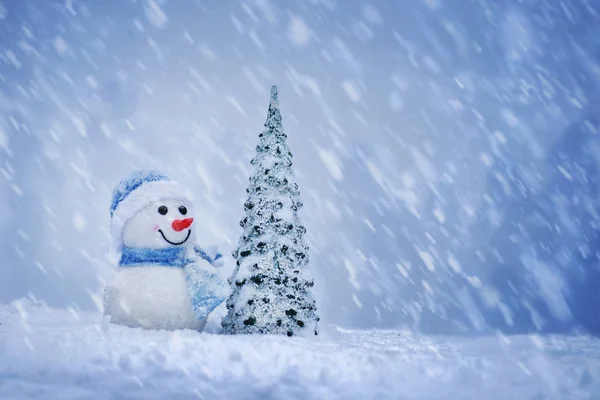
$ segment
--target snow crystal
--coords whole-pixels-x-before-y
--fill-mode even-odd
[[[144,28],[141,22],[137,19],[136,18],[133,22],[134,25],[137,30],[141,32],[144,32]]]
[[[396,74],[392,74],[391,77],[392,84],[398,88],[401,92],[406,92],[409,88],[409,84],[406,78],[402,76]]]
[[[503,109],[501,112],[502,117],[509,127],[513,128],[515,127],[519,124],[519,120],[518,119],[512,111],[507,109]]]
[[[589,120],[585,120],[587,121],[584,121],[584,125],[588,132],[592,134],[598,134],[598,130]],[[597,72],[600,74],[600,69],[599,67]]]
[[[254,22],[258,22],[260,21],[256,14],[254,13],[247,3],[244,3],[243,2],[242,7],[244,10],[251,18]]]
[[[11,50],[7,50],[6,52],[6,56],[11,63],[12,63],[15,68],[20,69],[22,65],[20,61],[18,60],[16,56]]]
[[[36,261],[35,264],[36,266],[42,273],[47,274],[47,271],[42,264],[38,261]]]
[[[68,50],[68,45],[66,41],[60,36],[56,36],[58,37],[55,37],[53,42],[56,52],[60,55],[64,55]]]
[[[250,70],[247,66],[243,66],[242,68],[242,72],[244,76],[248,82],[253,88],[256,92],[260,94],[264,93],[264,87],[255,73]]]
[[[148,20],[155,27],[160,29],[165,28],[169,20],[168,17],[155,0],[148,0],[145,9],[145,13]]]
[[[522,302],[524,307],[528,310],[533,324],[538,331],[540,331],[543,329],[545,322],[544,318],[540,315],[540,313],[526,300]]]
[[[73,15],[77,15],[73,7],[73,0],[65,0],[65,8]]]
[[[352,296],[352,299],[356,306],[360,309],[364,308],[362,303],[354,293]]]
[[[359,90],[356,86],[356,85],[351,82],[347,80],[343,81],[341,86],[344,91],[348,97],[351,101],[356,102],[360,101],[360,97]]]
[[[344,261],[344,265],[349,274],[349,281],[352,286],[356,289],[360,289],[360,285],[357,279],[358,272],[356,267],[355,266],[350,260],[346,259]]]
[[[407,270],[402,264],[398,263],[397,262],[396,266],[398,270],[403,276],[405,278],[409,278],[409,274]]]
[[[389,99],[389,104],[392,111],[396,112],[400,112],[402,109],[404,104],[402,99],[400,95],[395,91],[394,91],[390,94]]]
[[[438,73],[442,70],[439,64],[430,56],[425,56],[423,60],[423,61],[427,67],[428,67],[431,72]]]
[[[6,180],[11,180],[12,178],[11,172],[8,169],[4,168],[0,168],[0,172],[2,175]],[[0,147],[2,147],[1,144]]]
[[[208,82],[198,71],[191,67],[187,69],[194,78],[195,78],[205,91],[209,92],[213,91],[211,86]]]
[[[459,273],[463,270],[462,269],[457,259],[452,255],[448,257],[448,263],[452,269],[455,273]]]
[[[331,200],[326,200],[325,202],[325,206],[327,210],[334,219],[340,220],[342,217],[340,210]]]
[[[426,6],[432,10],[435,10],[441,7],[442,5],[442,4],[441,0],[423,0],[423,1],[426,5]]]
[[[374,34],[372,30],[362,21],[357,23],[354,26],[354,30],[357,37],[363,42],[373,38]]]
[[[469,292],[467,287],[462,287],[458,292],[457,298],[465,312],[465,313],[472,325],[475,330],[480,331],[484,330],[486,326],[485,323],[485,319],[477,306],[475,301]]]
[[[505,304],[501,302],[500,301],[497,305],[498,309],[501,313],[504,319],[506,324],[509,326],[513,326],[514,324],[513,314],[509,307]]]
[[[375,228],[370,220],[366,218],[364,218],[363,221],[371,231],[375,233],[376,232],[376,228]]]
[[[72,117],[72,123],[74,124],[77,131],[82,137],[87,137],[87,130],[86,125],[84,121],[76,117]]]
[[[481,280],[476,276],[465,276],[466,280],[475,288],[480,288],[483,286]]]
[[[97,310],[101,312],[103,311],[103,298],[97,294],[90,291],[90,289],[86,290],[90,299],[94,304]]]
[[[532,27],[527,17],[521,12],[517,12],[516,9],[505,14],[501,27],[501,38],[506,50],[506,57],[508,61],[519,61],[525,58],[534,44],[533,39]]]
[[[29,350],[33,352],[35,349],[33,345],[31,344],[30,340],[26,337],[25,336],[24,341],[25,345],[27,346]]]
[[[563,166],[559,165],[558,164],[557,168],[561,173],[567,180],[572,180],[573,178],[572,176]]]
[[[9,142],[8,137],[4,131],[4,130],[0,128],[0,148],[2,148],[6,150],[8,150]]]
[[[384,224],[382,224],[381,227],[385,233],[389,236],[393,238],[396,238],[396,236],[392,230]]]
[[[80,319],[80,316],[78,312],[72,306],[68,306],[70,307],[67,307],[67,310],[71,316],[72,316],[75,321],[76,319],[76,321]]]
[[[16,245],[13,247],[15,251],[21,258],[25,258],[26,257],[22,250],[17,246]]]
[[[245,116],[246,114],[245,110],[244,110],[234,97],[230,96],[228,96],[227,99],[228,101],[241,115]]]
[[[94,76],[90,75],[89,74],[86,78],[86,80],[88,84],[92,89],[96,89],[98,87],[98,83]]]
[[[232,23],[239,33],[244,33],[244,27],[242,23],[236,16],[232,15],[231,16],[231,21]]]
[[[183,34],[184,39],[186,39],[189,43],[193,45],[195,43],[189,32],[189,31],[186,30]]]
[[[564,296],[563,289],[565,285],[563,278],[549,266],[545,263],[537,259],[530,255],[523,255],[521,259],[523,263],[533,276],[540,290],[540,294],[555,317],[565,321],[572,318],[571,310]]]
[[[467,214],[468,217],[474,217],[476,213],[476,210],[474,206],[470,204],[464,204],[462,207],[463,211]]]
[[[413,175],[408,172],[404,172],[401,176],[401,181],[405,188],[410,189],[414,187],[415,183],[415,179]]]
[[[488,167],[489,167],[493,164],[493,160],[491,156],[487,153],[481,153],[480,156],[480,158],[484,165],[485,165]]]
[[[360,63],[353,54],[347,44],[343,40],[338,37],[336,37],[333,41],[334,50],[334,54],[341,60],[346,63],[352,68],[358,72],[362,71],[362,67]]]
[[[432,255],[428,252],[426,251],[418,250],[418,253],[421,259],[426,266],[430,271],[435,271],[434,259]]]
[[[436,173],[435,168],[428,158],[423,155],[421,151],[413,147],[409,150],[414,160],[417,167],[423,176],[429,180],[433,182],[436,178]]]
[[[438,208],[433,209],[433,213],[436,218],[440,223],[444,223],[444,222],[446,218],[444,213],[442,209]]]
[[[464,107],[461,101],[457,99],[451,99],[449,100],[448,101],[449,104],[455,112],[460,112],[464,110]]]
[[[201,181],[204,186],[203,188],[206,192],[208,196],[211,196],[215,185],[211,176],[204,164],[198,161],[197,161],[195,165],[196,172]]]
[[[334,153],[325,149],[319,148],[318,151],[319,157],[326,167],[330,175],[334,180],[338,181],[342,181],[344,177],[342,170],[342,163]]]
[[[295,46],[302,47],[306,46],[310,40],[310,32],[306,24],[303,19],[297,16],[292,16],[289,23],[288,28],[288,38]]]
[[[250,30],[252,31],[249,31],[248,35],[252,41],[257,47],[260,51],[264,53],[267,47],[266,46],[261,40],[255,30]]]
[[[421,283],[425,290],[429,293],[433,293],[433,290],[427,281],[423,280],[422,279]]]
[[[269,0],[254,0],[254,4],[259,10],[265,19],[269,24],[274,25],[277,23],[277,18],[276,11]]]
[[[368,3],[364,5],[363,10],[363,15],[366,21],[370,23],[371,24],[381,24],[383,23],[383,19],[380,12],[379,11],[373,4],[369,3]]]
[[[217,57],[213,50],[207,45],[203,44],[199,46],[200,53],[209,60],[212,61],[216,61]]]
[[[11,187],[16,194],[20,196],[24,195],[22,190],[18,185],[14,184],[12,184]]]
[[[9,116],[8,119],[15,130],[18,131],[20,130],[20,126],[19,124],[13,116]]]
[[[83,232],[85,229],[87,225],[87,221],[86,220],[82,214],[78,212],[76,212],[73,216],[72,220],[73,224],[73,225],[78,232]]]
[[[496,131],[495,130],[494,135],[498,143],[503,144],[504,144],[508,141],[507,140],[505,136],[502,132],[498,131]]]
[[[501,225],[503,220],[503,216],[501,212],[495,207],[490,207],[487,211],[488,222],[491,226],[496,227],[502,226]]]
[[[302,87],[307,87],[317,98],[321,98],[321,91],[320,86],[317,80],[313,76],[299,74],[293,67],[289,66],[288,65],[287,76],[294,89],[299,96],[303,97]]]

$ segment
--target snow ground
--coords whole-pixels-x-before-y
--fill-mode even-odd
[[[0,399],[297,399],[529,399],[600,399],[600,339],[586,337],[538,336],[484,337],[420,336],[400,331],[350,331],[328,326],[318,338],[293,338],[269,336],[226,336],[213,333],[147,331],[110,325],[99,314],[50,309],[23,300],[9,305],[0,305]],[[218,320],[212,319],[208,331],[217,332]]]

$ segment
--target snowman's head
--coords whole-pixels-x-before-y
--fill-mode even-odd
[[[183,246],[190,243],[194,243],[194,216],[193,204],[185,190],[177,183],[162,173],[154,171],[138,171],[123,180],[114,191],[111,207],[111,231],[116,252],[120,252],[123,246],[139,248],[144,247],[161,249],[170,247]]]
[[[177,199],[166,199],[150,203],[138,212],[125,223],[123,231],[123,245],[129,247],[165,248],[170,247],[183,246],[189,243],[194,243],[194,226],[193,209],[192,204],[188,201]]]

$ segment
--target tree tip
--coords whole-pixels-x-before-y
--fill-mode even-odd
[[[271,87],[270,102],[270,108],[274,106],[274,107],[278,107],[279,105],[278,95],[277,91],[277,87],[278,86],[274,85]]]

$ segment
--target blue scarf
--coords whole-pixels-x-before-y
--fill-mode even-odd
[[[135,248],[126,246],[122,246],[121,253],[121,258],[119,262],[119,266],[124,267],[131,267],[150,264],[160,266],[183,268],[188,264],[194,261],[186,256],[186,248],[180,246],[161,249],[147,248]],[[218,252],[213,260],[204,250],[197,246],[194,246],[194,250],[197,255],[211,264],[223,256]]]
[[[186,257],[186,249],[183,247],[173,247],[161,249],[145,248],[135,248],[124,246],[123,245],[121,258],[119,262],[119,267],[131,267],[143,265],[153,265],[180,268],[184,268],[189,263],[194,261]]]

